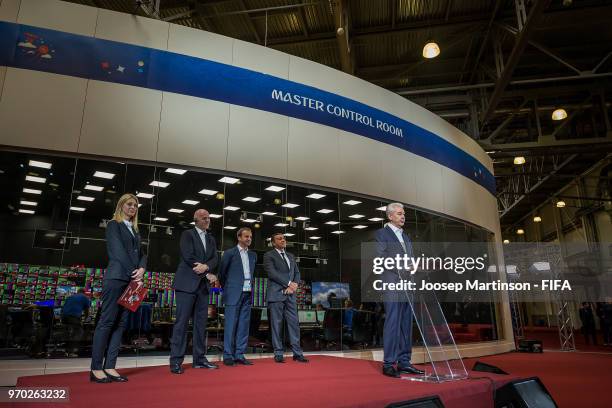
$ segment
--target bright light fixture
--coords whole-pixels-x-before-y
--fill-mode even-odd
[[[154,187],[165,188],[170,184],[170,183],[159,181],[152,181],[149,185]]]
[[[368,227],[364,225],[363,225],[357,225],[352,228],[357,229],[363,229]]]
[[[86,208],[80,207],[75,207],[71,206],[70,209],[72,211],[82,212],[86,210]]]
[[[260,200],[262,198],[260,198],[249,196],[242,198],[243,201],[252,202],[256,202]]]
[[[523,235],[524,234],[524,230],[522,229],[517,229],[516,233],[519,235]]]
[[[320,199],[326,196],[327,195],[317,193],[313,193],[311,194],[306,196],[307,198],[316,199]]]
[[[229,211],[236,211],[240,209],[239,207],[231,206],[227,206],[223,209]]]
[[[78,195],[77,200],[85,201],[87,202],[91,202],[95,200],[95,198],[94,197]]]
[[[326,214],[328,214],[334,212],[334,210],[328,209],[320,209],[322,210],[318,210],[317,213]]]
[[[339,230],[335,231],[332,231],[333,234],[341,234],[345,233],[345,231]]]
[[[283,235],[286,237],[291,237],[295,235],[294,233],[284,233]]]
[[[361,201],[353,200],[350,200],[346,201],[342,204],[350,205],[353,206],[351,205],[356,205],[361,203]]]
[[[507,239],[504,239],[503,242],[504,244],[508,244],[511,242]]]
[[[225,176],[227,177],[223,177],[217,181],[228,184],[234,184],[240,181],[239,179],[231,177],[229,177]]]
[[[25,200],[21,200],[20,203],[22,205],[33,206],[37,206],[37,202],[29,201]]]
[[[378,222],[383,221],[383,218],[377,217],[373,217],[375,218],[371,218],[367,220],[374,222]]]
[[[278,223],[273,226],[281,227],[285,227],[289,225],[290,224],[284,223]]]
[[[305,221],[309,219],[309,217],[301,216],[300,217],[296,217],[295,220],[300,221]]]
[[[115,174],[106,172],[96,171],[93,176],[95,177],[107,179],[113,179],[115,176]]]
[[[97,191],[97,192],[102,191],[104,187],[95,185],[87,184],[86,184],[84,188],[84,189],[88,190]]]
[[[552,120],[557,121],[567,118],[567,113],[564,108],[559,108],[553,111],[551,116],[552,118]]]
[[[46,182],[46,178],[27,175],[26,174],[25,180],[27,181],[39,183],[44,183]]]
[[[264,190],[270,191],[277,192],[283,191],[285,188],[280,186],[272,185],[268,187]]]
[[[386,206],[382,206],[377,208],[375,209],[381,211],[386,211]]]
[[[331,225],[336,225],[340,223],[337,221],[329,221],[324,224]]]
[[[197,205],[199,202],[200,201],[190,200],[185,200],[181,203],[188,205]]]
[[[137,198],[138,197],[146,199],[150,199],[154,197],[154,194],[140,192],[137,194]]]
[[[29,166],[34,167],[42,168],[46,169],[50,169],[52,166],[52,164],[50,163],[32,160],[29,161]]]
[[[181,209],[172,208],[168,210],[168,212],[173,213],[183,213],[184,211],[185,210]]]
[[[169,168],[165,170],[167,171],[166,172],[175,174],[182,175],[186,173],[188,171],[186,170],[173,168]]]
[[[308,227],[303,229],[306,229],[304,230],[311,231],[318,230],[318,228],[316,227]]]
[[[261,214],[264,215],[272,216],[276,215],[276,212],[272,212],[266,211]]]
[[[561,208],[565,207],[566,205],[566,203],[564,201],[560,200],[556,203],[556,207]]]
[[[541,222],[542,220],[540,216],[535,216],[533,219],[533,221],[537,223],[537,222]]]
[[[322,238],[318,236],[317,236],[312,236],[308,238],[310,239],[317,240]]]
[[[291,208],[295,208],[299,206],[298,204],[288,203],[284,204],[283,203],[282,207]]]
[[[437,43],[433,42],[429,42],[425,44],[425,45],[422,52],[423,57],[429,59],[437,57],[440,53],[440,48]]]
[[[258,220],[254,219],[246,218],[247,219],[243,219],[240,221],[247,223],[254,223]]]
[[[516,156],[513,161],[515,165],[521,165],[525,163],[526,162],[525,157],[521,156]]]
[[[154,221],[159,221],[164,222],[168,221],[168,218],[162,217],[156,217],[155,216]]]
[[[39,195],[43,192],[41,190],[25,188],[23,190],[24,193],[35,194]]]
[[[365,216],[361,214],[352,214],[354,215],[350,215],[349,218],[358,219],[364,218]]]
[[[224,227],[224,229],[233,230],[237,229],[237,227],[235,226],[228,225]]]
[[[224,217],[222,216],[224,215],[209,213],[209,217],[212,218],[216,219]]]
[[[206,189],[201,189],[203,190],[199,191],[199,194],[208,195],[212,196],[213,195],[217,194],[218,191],[214,190]]]
[[[26,209],[19,209],[19,213],[28,214],[35,214],[35,211]]]

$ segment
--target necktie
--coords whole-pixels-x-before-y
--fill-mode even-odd
[[[206,232],[202,232],[201,235],[201,240],[204,248],[204,252],[206,252]]]
[[[400,241],[402,247],[405,253],[407,254],[407,248],[404,241]]]
[[[281,252],[281,256],[285,262],[288,266],[289,268],[289,263],[286,257],[284,252]]]

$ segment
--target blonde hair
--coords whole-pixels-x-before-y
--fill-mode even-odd
[[[123,206],[128,200],[133,199],[136,203],[138,205],[138,198],[134,195],[130,193],[125,193],[127,194],[122,195],[117,203],[115,211],[112,219],[118,222],[123,222],[124,219]],[[138,207],[137,207],[135,215],[131,221],[133,229],[138,233]]]

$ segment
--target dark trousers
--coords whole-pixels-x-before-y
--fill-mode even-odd
[[[193,323],[193,334],[192,338],[193,348],[193,364],[199,364],[207,361],[206,356],[206,330],[208,315],[208,309],[209,297],[205,282],[201,281],[197,290],[193,293],[179,291],[175,291],[176,305],[176,319],[173,328],[171,342],[170,363],[171,365],[183,363],[187,345],[187,331],[190,317]]]
[[[101,298],[102,303],[99,320],[94,333],[92,349],[92,355],[91,370],[114,369],[119,351],[124,330],[127,324],[129,310],[117,304],[117,301],[125,290],[129,283],[119,280],[110,279],[103,281],[102,297]]]
[[[589,342],[589,337],[591,337],[593,341],[593,345],[597,345],[597,341],[596,330],[594,323],[582,327],[583,334],[585,339],[585,342],[588,346]]]
[[[283,319],[287,325],[287,329],[292,350],[294,356],[302,356],[303,352],[300,345],[300,333],[296,299],[292,296],[287,296],[284,301],[273,302],[269,302],[268,306],[269,312],[269,318],[274,352],[275,356],[283,356],[284,348],[282,337]]]
[[[236,305],[225,305],[225,312],[224,341],[224,350],[223,359],[244,359],[244,354],[247,348],[249,332],[251,305],[251,292],[242,292],[241,296]]]
[[[412,310],[408,302],[389,301],[384,302],[385,310],[385,319],[383,331],[383,347],[384,351],[383,366],[391,366],[397,363],[400,366],[405,366],[410,364],[412,348],[412,325],[413,317]]]
[[[78,349],[83,336],[83,329],[81,323],[81,318],[76,316],[62,316],[62,322],[66,329],[66,343],[68,352],[76,353]]]

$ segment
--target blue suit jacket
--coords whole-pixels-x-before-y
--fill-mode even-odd
[[[146,267],[146,255],[142,249],[140,235],[136,233],[132,235],[125,223],[112,220],[108,222],[106,229],[106,239],[109,262],[104,276],[104,280],[113,279],[130,282],[133,270]]]
[[[376,248],[376,257],[395,257],[399,254],[401,257],[405,254],[404,250],[397,236],[389,226],[382,228],[375,232]],[[383,274],[383,280],[386,282],[396,282],[398,279],[398,271],[392,270],[386,270]],[[412,258],[413,255],[412,244],[409,236],[404,232],[402,232],[402,236],[407,249],[407,255]],[[409,277],[409,271],[402,271],[402,275],[405,279]]]
[[[238,302],[242,293],[244,281],[244,275],[242,261],[238,247],[234,246],[224,252],[220,265],[218,277],[221,283],[223,290],[223,300],[226,305],[236,305]],[[249,261],[249,266],[251,281],[253,280],[257,256],[255,252],[250,249],[247,253]]]
[[[283,290],[287,288],[290,281],[298,283],[300,280],[300,273],[293,255],[285,251],[285,255],[289,258],[290,269],[275,248],[265,253],[264,258],[264,268],[268,277],[268,283],[266,297],[268,302],[284,301],[287,297],[294,298],[295,294],[289,295],[283,294]]]
[[[180,243],[180,262],[177,269],[172,287],[176,290],[191,293],[195,293],[202,279],[204,279],[208,291],[209,285],[205,274],[197,274],[193,269],[196,262],[207,264],[209,268],[208,273],[213,273],[217,266],[218,260],[216,242],[213,236],[207,232],[206,237],[206,252],[198,234],[195,228],[182,232]]]

